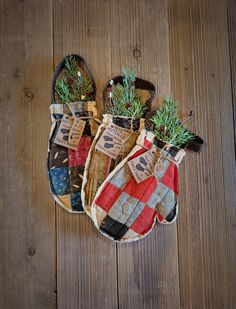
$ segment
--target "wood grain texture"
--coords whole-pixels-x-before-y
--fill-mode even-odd
[[[235,136],[236,134],[236,127],[235,123],[236,115],[236,103],[235,105],[236,99],[236,1],[232,0],[228,0],[227,12],[228,14],[228,21],[229,41],[229,47],[231,71],[231,77],[232,97],[232,102],[234,113],[234,122]]]
[[[229,274],[229,289],[232,296],[231,301],[231,307],[236,306],[235,296],[233,287],[236,286],[236,262],[235,264],[236,256],[236,251],[235,247],[236,241],[236,206],[235,179],[231,179],[230,185],[231,193],[234,195],[231,202],[231,195],[226,195],[228,199],[228,203],[231,204],[231,207],[227,209],[226,216],[227,214],[227,221],[229,244],[229,263],[231,267],[231,270]],[[234,145],[236,145],[236,2],[232,0],[228,0],[228,19],[229,41],[230,62],[231,68],[231,77],[232,99],[233,116],[234,124],[233,122],[235,132],[234,136],[235,140]],[[226,160],[225,164],[228,171],[233,172],[229,169],[231,168],[230,164],[229,167]],[[236,147],[235,150],[236,153]]]
[[[119,245],[117,247],[118,265],[118,286],[119,308],[173,308],[174,303],[178,308],[179,300],[178,261],[176,226],[175,224],[167,227],[159,226],[155,226],[153,232],[144,240],[136,243]],[[167,3],[163,1],[156,3],[153,1],[113,1],[111,8],[111,25],[112,37],[115,38],[112,43],[112,69],[113,75],[118,74],[123,66],[130,66],[135,69],[140,77],[152,81],[157,87],[160,94],[159,98],[170,92],[170,79],[168,45],[168,38]],[[157,105],[157,97],[153,103],[153,105]]]
[[[78,0],[19,0],[1,0],[0,5],[0,45],[1,53],[0,70],[1,74],[0,91],[1,115],[1,145],[0,202],[0,309],[36,308],[59,309],[81,308],[134,309],[207,309],[236,309],[236,262],[235,131],[236,67],[236,5],[234,0]],[[176,99],[180,101],[182,112],[195,111],[196,118],[187,126],[202,136],[208,142],[201,154],[188,153],[180,168],[180,209],[177,223],[169,226],[156,225],[152,233],[145,239],[136,243],[117,245],[97,232],[91,221],[85,214],[71,215],[55,204],[49,194],[49,188],[46,171],[47,141],[50,127],[49,113],[51,77],[56,64],[68,53],[78,53],[84,57],[94,76],[97,86],[97,99],[100,116],[103,110],[102,91],[105,83],[114,76],[120,74],[123,66],[133,67],[140,77],[150,80],[157,86],[158,95],[153,103],[153,107],[159,106],[165,94],[173,93]]]
[[[55,273],[55,208],[49,194],[46,166],[47,146],[47,141],[49,130],[48,113],[50,85],[52,68],[52,18],[51,1],[1,1],[0,19],[1,43],[1,62],[0,66],[1,76],[0,96],[1,108],[1,189],[0,197],[1,205],[0,240],[1,244],[0,265],[0,308],[53,308],[56,303],[56,295],[54,291],[56,287]]]
[[[58,291],[58,308],[99,308],[117,308],[117,293],[116,250],[115,244],[111,242],[98,233],[91,220],[84,214],[75,215],[69,214],[62,209],[58,207],[57,212],[57,259],[58,271],[57,275]],[[106,81],[110,78],[111,64],[109,14],[109,1],[55,1],[54,8],[54,53],[56,62],[65,55],[71,52],[79,53],[84,58],[92,72],[96,82],[98,95],[97,100],[100,112],[103,108],[101,100],[102,89]]]
[[[169,10],[170,32],[170,60],[172,87],[175,96],[181,101],[183,110],[195,110],[197,114],[192,127],[201,134],[208,144],[200,155],[188,154],[182,169],[181,196],[181,209],[178,224],[179,265],[181,300],[181,308],[235,308],[236,304],[235,294],[232,290],[235,277],[233,258],[235,257],[235,196],[234,191],[235,175],[234,141],[231,92],[229,51],[227,27],[227,9],[225,1],[170,1]]]

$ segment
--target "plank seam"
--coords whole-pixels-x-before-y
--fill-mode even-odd
[[[230,16],[229,9],[230,11],[229,5],[229,1],[227,1],[227,29],[228,33],[229,49],[229,57],[230,71],[231,89],[231,101],[233,114],[232,116],[234,128],[235,130],[235,113],[234,100],[235,92],[234,94],[233,79],[233,71],[232,56],[232,52],[233,48],[231,40],[231,34],[230,36],[231,30],[230,19],[229,14]],[[234,129],[234,144],[236,141],[236,133]],[[236,147],[235,149],[235,158],[236,156]]]
[[[117,249],[118,244],[116,242],[115,246],[116,244],[115,248],[116,254],[116,276],[117,292],[117,307],[118,309],[120,308],[119,301],[119,274],[118,269],[119,271],[118,260],[118,247]]]
[[[167,5],[167,10],[168,30],[168,35],[169,55],[169,64],[170,70],[169,68],[170,80],[170,87],[171,91],[173,86],[173,89],[175,86],[172,79],[173,79],[173,74],[171,62],[174,66],[173,62],[172,53],[171,47],[172,49],[171,39],[172,41],[173,32],[172,34],[173,29],[172,26],[173,28],[172,22],[169,21],[172,20],[172,13],[170,9],[170,3],[168,0]],[[178,289],[179,287],[178,295],[178,299],[179,303],[178,304],[179,308],[181,308],[182,300],[182,295],[181,290],[182,286],[181,281],[181,277],[180,268],[181,270],[180,263],[180,253],[179,244],[180,240],[179,233],[179,224],[177,221],[176,226],[176,231],[177,251],[177,262],[178,272],[177,270],[178,278]]]
[[[54,210],[55,234],[55,293],[56,299],[55,301],[56,309],[58,309],[58,241],[57,236],[58,238],[57,231],[57,205],[55,201],[54,203]],[[54,70],[55,62],[55,46],[54,42],[55,38],[55,32],[54,25],[55,27],[54,18],[54,12],[55,2],[56,1],[52,0],[51,5],[52,6],[51,8],[52,32],[52,57],[53,55],[52,64],[52,71]]]

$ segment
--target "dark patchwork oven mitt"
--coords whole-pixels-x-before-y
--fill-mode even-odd
[[[172,119],[165,118],[166,114],[172,113],[172,108],[162,117],[153,116],[154,128],[150,131],[143,129],[136,142],[136,145],[131,152],[113,171],[106,179],[98,191],[91,207],[92,218],[96,226],[101,233],[113,240],[121,242],[135,241],[144,237],[151,231],[157,219],[161,223],[168,224],[175,221],[178,211],[178,167],[187,149],[193,150],[197,152],[201,150],[203,143],[202,139],[186,129],[178,123],[171,122]],[[163,127],[163,119],[166,119],[168,123]],[[162,140],[158,137],[162,136]]]
[[[54,75],[52,87],[52,103],[50,107],[52,125],[49,140],[48,158],[47,165],[51,192],[56,202],[70,212],[79,212],[83,211],[81,199],[81,188],[85,163],[93,138],[97,132],[98,122],[95,98],[96,94],[96,88],[94,80],[83,58],[78,55],[68,55],[63,60],[56,68]]]
[[[103,97],[105,108],[105,112],[102,123],[99,127],[90,149],[86,163],[82,187],[82,196],[83,206],[89,216],[91,216],[91,205],[98,189],[109,174],[128,154],[134,147],[141,130],[144,126],[144,118],[151,109],[151,104],[155,94],[155,88],[153,84],[148,81],[135,77],[131,82],[127,76],[131,73],[124,70],[124,76],[120,76],[116,77],[106,85],[103,93]],[[127,105],[127,100],[122,92],[127,90],[131,86],[130,94],[134,93]],[[135,102],[136,105],[135,109],[132,105],[137,96],[139,101]],[[127,111],[122,110],[122,103]],[[137,110],[137,116],[132,117]],[[133,108],[133,110],[128,110]]]

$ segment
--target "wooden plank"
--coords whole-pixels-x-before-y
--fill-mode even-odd
[[[55,273],[55,208],[49,193],[46,168],[47,142],[49,131],[49,120],[48,113],[52,63],[52,14],[51,1],[31,1],[1,0],[0,5],[0,36],[1,60],[0,64],[1,76],[0,96],[1,106],[1,146],[1,156],[0,229],[1,252],[0,257],[0,308],[41,308],[55,308],[56,304],[55,290],[56,286]]]
[[[236,238],[236,213],[235,209],[236,203],[235,184],[232,179],[229,186],[226,187],[231,191],[226,193],[226,197],[229,199],[227,203],[232,205],[226,208],[227,224],[228,229],[229,255],[229,263],[231,267],[231,271],[229,273],[229,286],[231,298],[231,302],[230,303],[231,307],[236,307],[236,296],[234,290],[235,285],[236,287],[236,252],[235,248]],[[231,78],[232,100],[232,104],[234,115],[234,127],[235,133],[234,137],[236,141],[236,103],[235,105],[236,99],[236,2],[232,0],[228,0],[228,24],[229,38],[231,73]],[[228,170],[231,174],[233,169],[236,167],[228,164]],[[233,197],[232,201],[230,200],[232,195],[233,193]],[[228,158],[224,161],[227,162]]]
[[[57,250],[58,256],[57,260],[58,268],[58,308],[117,308],[116,250],[115,244],[104,237],[95,229],[91,220],[84,214],[75,215],[67,213],[63,209],[57,208]],[[102,105],[101,98],[103,85],[109,79],[111,68],[110,39],[109,1],[71,1],[55,1],[54,8],[54,47],[55,63],[65,55],[72,52],[81,54],[87,62],[94,76],[97,86],[99,110],[102,111]]]
[[[192,127],[207,140],[207,145],[201,155],[188,154],[182,169],[181,196],[181,207],[178,226],[181,308],[235,308],[236,300],[233,291],[236,273],[233,258],[235,259],[235,214],[234,142],[233,129],[232,102],[230,84],[230,65],[227,26],[227,20],[226,1],[181,1],[169,0],[170,53],[170,62],[172,87],[176,98],[181,101],[183,110],[187,111],[193,109],[196,113],[196,117]]]
[[[127,66],[134,68],[140,77],[150,80],[158,87],[159,95],[159,99],[170,92],[170,80],[168,46],[168,32],[167,9],[166,1],[113,1],[111,4],[111,28],[112,32],[111,36],[113,39],[111,47],[112,51],[112,75],[120,74],[122,67]],[[178,261],[176,226],[174,223],[172,226],[155,226],[153,232],[144,240],[128,244],[117,245],[118,263],[118,284],[119,308],[178,308],[179,302]],[[157,106],[157,98],[153,104]]]
[[[232,99],[234,114],[234,122],[235,136],[236,134],[236,127],[235,123],[236,115],[236,103],[235,105],[236,97],[236,2],[233,0],[228,0],[228,23],[229,39],[231,66],[231,79],[232,95]]]

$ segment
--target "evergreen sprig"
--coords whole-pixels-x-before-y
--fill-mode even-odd
[[[119,83],[113,87],[111,94],[113,105],[108,112],[117,116],[133,117],[133,119],[141,118],[146,110],[146,106],[143,104],[141,96],[139,90],[135,88],[136,73],[132,69],[126,68],[122,68],[123,78],[123,86]]]
[[[67,57],[65,61],[65,69],[61,77],[56,82],[55,89],[57,96],[58,101],[61,103],[68,103],[76,101],[89,101],[91,98],[91,94],[94,90],[93,84],[91,79],[81,68],[75,56],[71,56]]]
[[[188,143],[193,139],[195,135],[191,132],[186,129],[181,123],[178,116],[178,102],[174,101],[172,97],[166,96],[164,101],[164,105],[158,109],[154,115],[151,120],[154,126],[153,129],[155,136],[165,142],[169,142],[173,145],[179,147]]]

